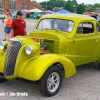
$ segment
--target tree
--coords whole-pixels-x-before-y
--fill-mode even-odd
[[[74,9],[72,5],[68,3],[67,2],[64,8],[65,9],[71,12],[74,12]]]
[[[94,9],[96,8],[92,7],[84,10],[87,12],[94,12],[96,10]]]
[[[95,10],[96,10],[94,6],[89,5],[85,8],[85,12],[95,12]]]
[[[33,2],[37,4],[37,1],[33,0],[30,0]]]
[[[55,3],[55,7],[64,7],[66,3],[66,1],[64,0],[49,0],[51,1],[47,1],[47,6],[52,6],[53,9],[54,5],[54,1]],[[44,2],[40,2],[41,7],[42,5],[46,5],[46,4],[45,0]]]
[[[80,3],[77,7],[76,12],[79,14],[83,14],[85,11],[85,9],[83,5],[81,4]]]
[[[72,4],[72,1],[70,0],[67,1],[68,4]]]
[[[74,5],[78,5],[77,1],[76,0],[72,0],[73,4]]]
[[[46,1],[44,1],[40,3],[41,6],[46,5]]]
[[[92,6],[95,8],[96,8],[100,7],[100,4],[98,3],[96,3]]]
[[[66,1],[64,0],[49,0],[54,2],[61,1]]]
[[[47,10],[52,10],[53,12],[53,8],[51,6],[47,6]],[[46,5],[42,5],[42,9],[43,7],[46,11]]]
[[[43,7],[46,11],[46,5],[42,5],[42,9]]]
[[[53,11],[53,8],[51,6],[47,6],[47,10],[49,10]]]

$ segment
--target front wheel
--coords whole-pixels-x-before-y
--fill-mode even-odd
[[[0,75],[0,83],[7,81],[7,80],[1,72]]]
[[[39,83],[40,91],[43,95],[49,97],[54,95],[57,94],[57,93],[59,90],[61,86],[62,80],[62,76],[59,68],[57,67],[52,66],[52,67],[49,68],[45,73],[42,78],[41,78]]]

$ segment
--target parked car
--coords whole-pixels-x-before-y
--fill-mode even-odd
[[[100,26],[99,22],[95,19],[89,16],[74,14],[49,14],[51,15],[46,15],[42,17],[38,20],[33,32],[32,32],[26,37],[22,36],[18,36],[13,38],[8,41],[1,41],[0,44],[0,82],[3,82],[10,79],[14,79],[16,78],[28,80],[38,82],[39,84],[40,91],[44,96],[48,96],[49,97],[55,95],[59,90],[61,86],[62,82],[62,75],[61,70],[64,70],[65,79],[66,78],[70,77],[76,73],[76,66],[92,62],[94,62],[94,61],[98,63],[98,67],[100,70]]]
[[[38,19],[39,19],[41,15],[42,14],[34,13],[33,16],[34,20],[35,18]]]
[[[5,15],[0,15],[0,19],[4,19],[5,17]]]
[[[26,17],[29,18],[30,14],[28,13],[27,12]]]
[[[35,13],[34,14],[30,14],[29,17],[29,18],[33,18],[36,19],[34,18],[39,19],[41,16],[41,14]]]

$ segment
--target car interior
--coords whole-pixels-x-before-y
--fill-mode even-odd
[[[93,33],[94,32],[94,28],[92,23],[88,22],[83,22],[85,23],[80,23],[77,29],[77,34],[86,34]]]

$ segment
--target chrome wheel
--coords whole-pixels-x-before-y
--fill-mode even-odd
[[[60,70],[57,66],[52,66],[49,68],[48,69],[40,80],[39,83],[40,91],[44,96],[48,96],[49,97],[54,95],[57,94],[57,93],[59,90],[61,86],[62,80],[62,76]]]
[[[54,72],[50,74],[47,80],[47,87],[48,91],[53,92],[54,92],[58,89],[60,82],[60,77],[58,73],[56,72]]]

